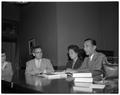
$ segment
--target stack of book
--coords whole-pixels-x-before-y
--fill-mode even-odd
[[[92,73],[73,73],[74,81],[73,91],[82,92],[92,92],[93,90],[91,86],[93,82]]]

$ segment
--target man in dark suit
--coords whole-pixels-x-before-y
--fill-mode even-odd
[[[93,76],[93,77],[97,79],[97,78],[100,79],[97,77],[101,77],[101,74],[103,74],[103,64],[106,64],[107,63],[107,59],[105,55],[96,51],[96,41],[92,39],[88,39],[84,40],[84,50],[87,56],[84,60],[82,64],[82,66],[79,66],[81,67],[74,71],[73,70],[69,72],[73,72],[71,73],[76,72],[91,72]]]
[[[84,40],[84,50],[86,54],[88,57],[85,58],[83,64],[82,62],[82,66],[76,71],[81,72],[91,72],[94,78],[95,77],[96,77],[102,74],[103,73],[103,69],[101,68],[103,68],[103,64],[106,64],[107,63],[107,59],[105,55],[96,51],[96,41],[92,39],[88,39]]]

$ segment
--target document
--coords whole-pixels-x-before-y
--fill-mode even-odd
[[[56,79],[67,78],[67,74],[59,72],[60,73],[57,72],[53,72],[55,73],[48,73],[38,74],[37,76],[43,77],[49,79]]]
[[[56,74],[48,74],[50,75],[47,74],[43,76],[48,79],[57,79],[61,78],[61,76]]]

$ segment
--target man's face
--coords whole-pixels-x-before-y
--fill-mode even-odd
[[[33,56],[34,54],[35,58],[40,59],[42,58],[42,52],[41,48],[36,48],[34,51]]]
[[[84,44],[84,51],[87,53],[85,54],[89,56],[93,54],[96,48],[96,46],[92,45],[91,41],[89,40],[87,41],[85,41]]]
[[[2,53],[2,62],[6,61],[6,54],[4,53]]]

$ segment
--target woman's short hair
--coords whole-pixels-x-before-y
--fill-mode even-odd
[[[78,55],[79,51],[79,47],[76,45],[71,45],[69,46],[68,47],[68,52],[70,49],[74,50]]]
[[[72,45],[68,46],[68,51],[71,49],[75,51],[78,55],[78,57],[80,60],[84,60],[85,56],[86,56],[84,50],[79,48],[77,45]],[[67,52],[68,60],[72,60],[71,59],[68,53]]]

